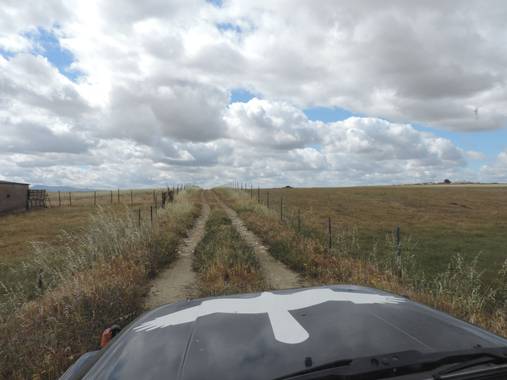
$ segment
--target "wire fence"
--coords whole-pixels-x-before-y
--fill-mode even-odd
[[[65,191],[46,192],[45,207],[54,209],[58,208],[65,209],[91,209],[101,207],[110,207],[117,208],[126,207],[130,210],[131,216],[139,227],[151,226],[152,228],[158,221],[158,211],[166,206],[166,204],[173,201],[175,196],[184,190],[190,187],[190,185],[176,185],[171,187],[152,189],[124,189],[108,190],[63,192]]]
[[[76,207],[90,207],[120,205],[126,205],[132,207],[151,205],[156,208],[161,207],[172,197],[188,187],[187,185],[176,185],[178,186],[154,189],[143,189],[129,190],[120,189],[112,190],[104,190],[84,192],[79,191],[69,192],[58,191],[56,192],[47,192],[46,201],[46,207],[51,208]]]
[[[293,229],[299,236],[311,238],[320,240],[330,254],[338,254],[345,252],[359,257],[363,256],[365,251],[360,249],[357,228],[352,228],[341,224],[336,224],[331,213],[325,217],[317,217],[309,212],[293,205],[289,205],[286,198],[284,198],[283,191],[277,190],[270,191],[259,187],[255,188],[251,185],[238,183],[233,189],[249,196],[251,200],[263,205],[269,209],[277,213],[281,222]],[[402,242],[402,233],[401,228],[398,224],[391,231],[387,231],[387,243],[391,264],[399,277],[403,277]],[[407,244],[411,244],[409,236],[406,240]],[[364,260],[368,257],[362,257]]]

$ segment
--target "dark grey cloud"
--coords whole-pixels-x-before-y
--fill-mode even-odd
[[[68,131],[56,133],[47,126],[27,123],[10,124],[1,123],[0,129],[2,133],[0,136],[0,151],[4,152],[19,153],[42,153],[46,152],[65,153],[85,153],[94,144],[72,131]]]

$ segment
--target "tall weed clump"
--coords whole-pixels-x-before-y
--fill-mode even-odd
[[[459,254],[453,256],[448,266],[439,273],[428,276],[418,263],[413,252],[416,244],[410,237],[402,240],[402,257],[396,257],[396,241],[392,233],[387,233],[384,240],[373,242],[371,247],[360,247],[357,237],[358,233],[357,229],[344,226],[333,234],[331,248],[329,250],[328,238],[310,226],[294,223],[292,217],[281,223],[278,213],[259,204],[243,194],[226,190],[219,191],[238,212],[249,228],[261,236],[270,249],[271,254],[294,270],[299,272],[312,284],[351,283],[379,288],[408,296],[413,299],[444,311],[507,337],[507,259],[498,273],[498,281],[488,282],[483,281],[484,273],[478,269],[477,260],[467,261]]]
[[[99,335],[104,328],[115,323],[123,326],[137,316],[142,308],[142,301],[149,278],[175,257],[177,244],[198,213],[195,192],[183,192],[178,195],[174,203],[158,211],[157,222],[152,225],[149,221],[139,224],[134,214],[126,208],[120,211],[101,209],[91,216],[92,222],[88,228],[76,234],[63,234],[58,245],[34,245],[34,259],[26,264],[26,269],[35,268],[41,270],[43,287],[28,295],[32,299],[26,302],[26,287],[22,286],[9,288],[9,305],[11,312],[0,316],[0,378],[17,379],[35,378],[40,379],[56,379],[81,353],[98,348]]]

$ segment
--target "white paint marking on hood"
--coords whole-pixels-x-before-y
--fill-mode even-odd
[[[233,298],[213,299],[204,301],[199,305],[159,317],[133,328],[137,332],[146,331],[193,322],[198,318],[217,313],[238,314],[262,314],[267,313],[276,340],[283,343],[292,344],[301,343],[308,339],[309,334],[288,311],[301,309],[330,301],[347,301],[356,304],[396,304],[406,301],[402,298],[376,294],[336,291],[326,288],[310,289],[288,294],[276,294],[269,292],[263,292],[258,297],[250,298]]]

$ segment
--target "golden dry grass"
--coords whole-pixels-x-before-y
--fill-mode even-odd
[[[35,378],[40,379],[56,379],[81,353],[98,348],[98,338],[101,331],[110,324],[117,323],[123,326],[136,317],[141,310],[143,297],[149,279],[175,257],[177,245],[199,212],[196,202],[198,196],[194,192],[180,195],[176,201],[161,212],[155,226],[145,222],[140,227],[128,209],[102,209],[92,219],[86,228],[76,234],[67,234],[58,242],[70,244],[46,244],[39,247],[34,262],[26,262],[26,266],[44,264],[47,286],[31,301],[23,303],[8,314],[0,314],[0,378],[17,379]],[[9,299],[23,300],[23,294],[9,294]],[[23,287],[13,287],[10,291],[24,291]],[[3,303],[2,311],[10,305]],[[52,260],[55,254],[60,260]]]
[[[448,265],[453,255],[459,253],[469,261],[478,255],[478,268],[486,271],[485,280],[494,281],[498,267],[502,265],[507,256],[507,186],[497,185],[482,186],[476,185],[440,185],[436,186],[389,186],[342,188],[261,189],[261,200],[264,205],[269,191],[270,207],[278,212],[282,196],[286,217],[294,219],[299,208],[303,224],[326,235],[328,217],[331,217],[333,231],[347,230],[357,230],[357,242],[362,250],[370,250],[375,243],[384,240],[386,235],[393,232],[398,224],[401,228],[402,239],[406,240],[410,239],[411,249],[417,260],[428,274],[439,272]],[[257,199],[257,193],[254,189],[253,198]]]
[[[30,212],[0,215],[0,264],[10,260],[22,258],[32,253],[31,242],[55,242],[62,230],[69,232],[76,232],[86,226],[90,221],[89,215],[94,212],[93,199],[93,192],[72,192],[72,208],[68,202],[68,193],[61,193],[62,207],[58,207],[58,193],[50,192],[49,195],[51,207],[43,209],[35,209]],[[161,201],[161,189],[133,190],[133,213],[141,207],[143,219],[149,217],[149,207],[154,205],[154,191],[157,202]],[[97,192],[97,207],[121,209],[125,206],[130,207],[130,190],[120,192],[120,203],[117,199],[117,192],[113,192],[113,205],[110,204],[110,192]]]
[[[24,288],[29,299],[36,294],[35,288],[40,268],[31,266],[38,247],[45,245],[73,244],[67,238],[68,234],[75,236],[87,229],[99,209],[103,211],[111,210],[119,212],[126,212],[126,209],[130,209],[131,217],[137,220],[138,216],[138,210],[141,209],[141,216],[142,222],[148,222],[150,218],[150,206],[153,206],[153,192],[155,192],[157,201],[161,199],[160,190],[149,189],[133,191],[133,207],[130,207],[130,191],[123,193],[128,194],[128,200],[120,198],[123,202],[118,204],[116,197],[113,205],[106,203],[95,208],[88,200],[93,199],[93,193],[72,193],[73,202],[71,207],[66,206],[41,209],[35,209],[29,212],[13,214],[0,215],[0,303],[5,300],[8,289],[17,288]],[[49,193],[51,198],[59,197],[57,193]],[[53,201],[52,206],[58,205]],[[156,211],[152,214],[156,217]]]

